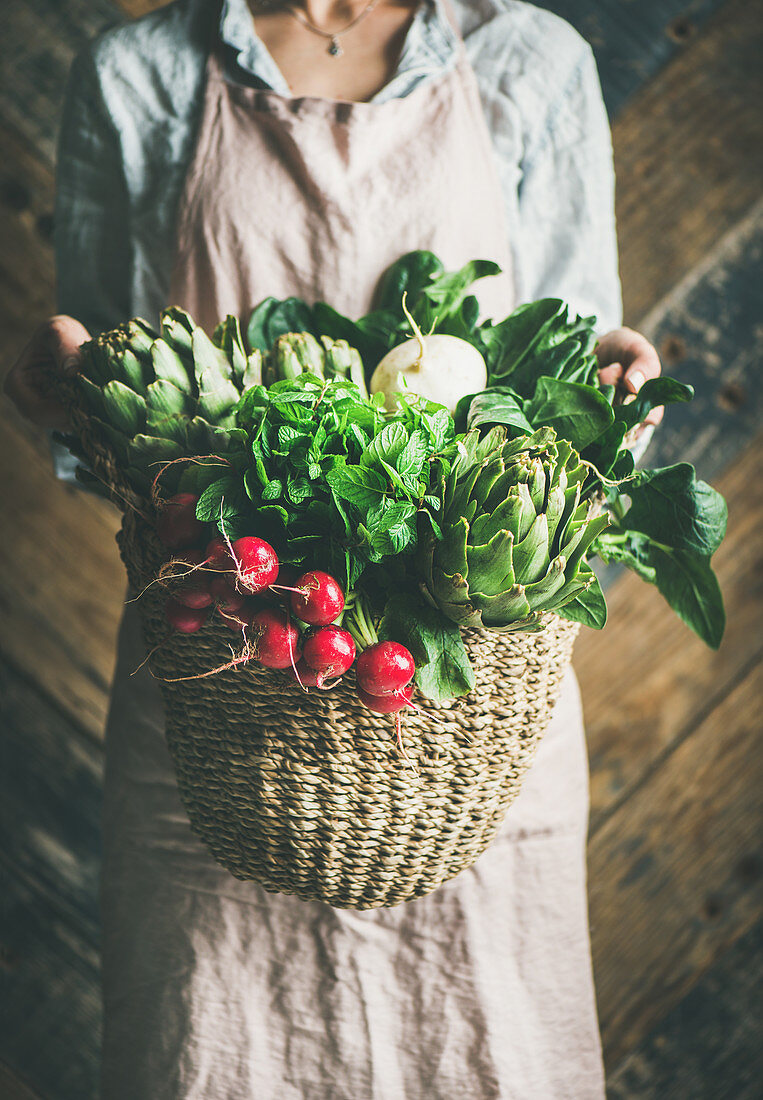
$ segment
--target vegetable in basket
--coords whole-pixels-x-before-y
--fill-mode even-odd
[[[421,694],[439,703],[469,692],[475,681],[460,630],[475,627],[504,631],[542,630],[550,612],[598,628],[606,621],[606,603],[589,561],[595,556],[623,563],[657,586],[677,613],[711,646],[720,644],[724,608],[709,560],[725,534],[725,503],[686,463],[662,470],[635,470],[628,445],[638,424],[654,405],[692,399],[692,388],[665,377],[646,383],[631,404],[620,404],[614,387],[598,385],[593,318],[572,317],[562,301],[548,299],[521,306],[503,321],[482,320],[470,287],[474,279],[496,274],[495,265],[476,260],[451,273],[429,252],[403,256],[381,280],[378,310],[353,322],[326,305],[268,299],[255,309],[243,340],[236,320],[228,318],[209,340],[180,309],[165,310],[158,333],[139,320],[94,340],[85,354],[78,394],[96,430],[103,432],[137,492],[158,494],[157,528],[171,549],[189,526],[188,501],[194,500],[197,548],[214,536],[198,568],[229,570],[214,598],[221,613],[245,640],[288,629],[284,614],[347,633],[366,653],[391,642],[406,648]],[[280,583],[281,608],[256,608],[236,550],[249,540],[271,546],[280,567],[338,582],[348,606],[335,602],[322,618],[310,618],[311,587],[285,598],[298,581]],[[323,685],[345,672],[346,655],[319,667],[299,655],[303,637],[277,660]],[[203,628],[209,611],[204,590],[185,605],[181,589],[168,613],[182,629]],[[406,705],[410,679],[396,688],[398,705]],[[378,700],[385,694],[368,690],[358,666],[359,691]],[[279,583],[264,586],[278,600]]]

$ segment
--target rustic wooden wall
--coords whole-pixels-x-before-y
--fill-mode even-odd
[[[569,18],[594,44],[613,124],[618,176],[618,214],[626,319],[653,336],[671,372],[697,386],[697,401],[671,414],[655,445],[655,463],[689,456],[730,500],[729,536],[716,558],[730,621],[720,653],[708,653],[640,582],[624,576],[610,590],[611,619],[605,633],[581,638],[576,661],[585,703],[592,769],[592,811],[589,861],[591,930],[609,1088],[611,1097],[757,1098],[762,1067],[755,994],[761,971],[760,545],[763,504],[758,473],[760,417],[763,135],[760,113],[763,10],[759,0],[559,0],[544,5]],[[99,1041],[97,872],[102,736],[124,583],[113,540],[118,519],[100,502],[54,481],[44,439],[0,404],[0,478],[5,537],[0,546],[0,705],[2,709],[0,953],[0,1097],[83,1100],[94,1095]],[[0,87],[0,321],[4,370],[54,303],[50,244],[55,130],[65,76],[73,53],[104,25],[158,6],[150,0],[5,0],[0,17],[3,75]]]

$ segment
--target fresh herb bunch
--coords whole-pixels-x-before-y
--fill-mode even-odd
[[[246,447],[235,455],[228,455],[228,465],[203,489],[196,512],[201,521],[221,522],[230,538],[254,530],[274,544],[285,563],[328,569],[352,589],[368,566],[415,551],[418,542],[419,512],[429,515],[440,506],[436,497],[428,497],[429,480],[435,476],[436,455],[454,438],[453,422],[446,410],[413,396],[404,400],[397,415],[384,412],[383,394],[369,399],[348,379],[327,380],[305,372],[289,380],[252,388],[243,395],[236,412],[239,431],[246,434]],[[433,517],[427,527],[438,530]],[[210,479],[209,470],[197,475]]]

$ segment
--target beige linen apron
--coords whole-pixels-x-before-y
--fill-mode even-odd
[[[163,737],[162,698],[145,669],[130,679],[143,654],[135,611],[128,610],[123,624],[107,734],[103,878],[105,1031],[103,1077],[106,1100],[537,1100],[601,1098],[603,1088],[587,929],[585,881],[587,774],[580,702],[572,673],[524,788],[493,845],[474,866],[427,897],[387,910],[354,912],[269,893],[225,873],[191,834]],[[473,74],[461,46],[456,66],[402,98],[379,104],[299,98],[228,84],[211,54],[201,123],[179,215],[177,256],[170,297],[210,328],[229,311],[243,317],[267,294],[323,299],[353,316],[368,310],[380,272],[408,249],[430,248],[452,267],[476,257],[496,259],[508,273],[480,287],[484,311],[502,316],[513,306],[508,237],[498,176]]]

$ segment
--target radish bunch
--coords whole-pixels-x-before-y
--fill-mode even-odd
[[[334,577],[320,570],[299,571],[281,562],[271,544],[256,536],[245,536],[232,542],[217,534],[202,551],[198,546],[206,528],[196,518],[197,497],[183,492],[165,502],[156,524],[158,537],[173,554],[172,566],[186,569],[182,575],[173,575],[174,591],[165,604],[165,616],[172,630],[187,634],[199,632],[214,610],[229,628],[240,633],[246,644],[245,657],[234,659],[233,665],[254,658],[266,668],[290,671],[303,688],[330,689],[355,663],[358,695],[366,707],[377,713],[396,713],[411,704],[415,664],[407,648],[387,640],[367,646],[356,660],[356,646],[351,633],[335,623],[345,608],[344,592]]]

